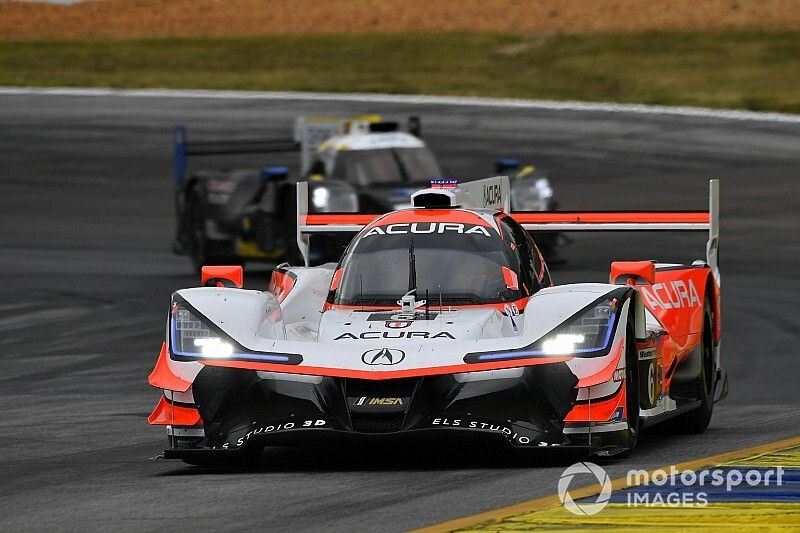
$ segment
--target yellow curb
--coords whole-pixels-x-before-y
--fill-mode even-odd
[[[488,523],[498,521],[511,516],[539,511],[550,507],[562,505],[557,494],[535,499],[477,514],[452,520],[416,530],[415,533],[440,533],[484,525]],[[698,459],[675,465],[667,465],[649,471],[649,475],[658,470],[666,470],[673,466],[679,471],[688,470],[696,470],[722,463],[745,458],[751,460],[756,456],[800,445],[800,436],[777,441],[748,448],[736,450]],[[575,490],[570,489],[570,494],[574,500],[598,494],[600,490],[599,485],[592,485]],[[619,490],[628,486],[626,477],[616,478],[611,482],[613,491]]]

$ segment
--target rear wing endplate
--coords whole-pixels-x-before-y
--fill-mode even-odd
[[[718,264],[719,234],[719,179],[711,179],[709,183],[708,210],[694,211],[652,211],[524,212],[510,212],[511,216],[527,230],[532,232],[549,231],[700,231],[707,232],[706,261],[719,285],[720,279]],[[308,214],[308,184],[300,181],[297,185],[297,209],[298,217],[297,240],[300,250],[308,266],[309,236],[315,233],[356,233],[375,220],[380,214],[323,213]],[[489,207],[509,212],[508,178],[504,176],[459,184],[459,189],[470,188],[469,205],[458,204],[467,208]],[[500,190],[499,203],[494,205],[480,205],[480,199],[487,199],[482,194],[486,187],[492,187],[497,179],[503,184]],[[440,193],[436,188],[415,192],[414,197]],[[450,197],[463,198],[456,193]]]

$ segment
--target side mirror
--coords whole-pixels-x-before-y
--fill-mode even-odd
[[[243,266],[203,266],[201,269],[201,286],[206,287],[218,287],[239,288],[243,288]]]
[[[643,285],[651,285],[655,283],[655,263],[652,261],[616,261],[611,264],[610,282],[614,284]]]
[[[261,169],[260,173],[262,180],[267,181],[279,181],[284,179],[288,177],[288,168],[284,166],[266,166]]]

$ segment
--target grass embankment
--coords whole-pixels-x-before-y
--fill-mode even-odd
[[[593,34],[544,37],[479,33],[183,38],[124,40],[0,41],[0,85],[49,86],[151,87],[409,93],[628,102],[773,110],[800,113],[800,31],[774,32],[730,31],[722,32],[654,32],[634,34]]]

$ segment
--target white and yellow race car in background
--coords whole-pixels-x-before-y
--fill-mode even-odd
[[[189,256],[194,266],[262,261],[270,262],[297,261],[298,252],[293,239],[295,232],[295,183],[306,180],[309,185],[310,211],[320,213],[383,213],[410,205],[410,195],[443,175],[435,156],[422,138],[420,119],[411,116],[404,132],[397,122],[384,121],[377,114],[350,119],[298,117],[295,124],[293,137],[284,139],[188,142],[186,127],[175,126],[174,137],[177,233],[172,250]],[[496,172],[512,174],[511,196],[514,209],[529,211],[547,211],[555,209],[552,187],[546,175],[532,166],[521,166],[516,159],[500,158],[495,161]],[[187,171],[189,157],[217,155],[263,154],[299,151],[299,165],[294,173],[286,166],[268,166],[227,170],[207,170]],[[334,237],[319,237],[311,251],[313,263],[338,259],[344,243]],[[545,255],[552,256],[559,238],[555,235],[546,235],[540,244]]]

